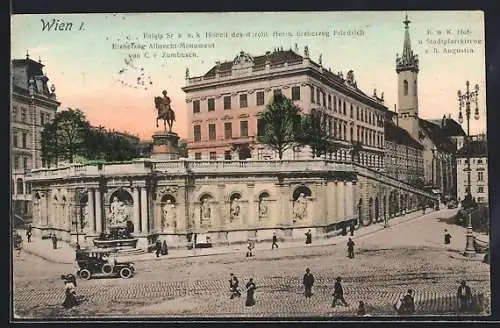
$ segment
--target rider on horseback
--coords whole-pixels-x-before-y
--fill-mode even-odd
[[[162,93],[164,98],[160,97],[155,97],[155,106],[158,111],[157,124],[157,128],[158,126],[158,121],[159,119],[163,119],[164,123],[164,128],[166,131],[166,124],[168,124],[169,128],[169,132],[171,132],[173,123],[175,120],[175,114],[170,105],[171,101],[169,97],[167,96],[167,92],[165,89]]]

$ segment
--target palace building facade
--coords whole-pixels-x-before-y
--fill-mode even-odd
[[[231,61],[218,63],[202,76],[194,77],[186,76],[186,86],[182,88],[186,95],[189,127],[188,144],[191,159],[266,159],[275,158],[275,154],[257,140],[264,132],[265,127],[258,114],[263,111],[275,95],[284,95],[300,108],[302,113],[308,114],[314,111],[322,113],[325,118],[328,133],[341,146],[331,159],[345,160],[349,158],[353,142],[358,141],[364,146],[359,158],[362,164],[372,167],[382,167],[384,152],[384,116],[387,110],[380,98],[368,96],[357,87],[353,72],[349,71],[345,78],[342,73],[336,74],[326,68],[310,59],[309,52],[306,46],[303,57],[292,50],[277,49],[260,56],[253,56],[242,51]],[[287,159],[301,159],[310,158],[311,154],[307,147],[295,147],[283,155]]]
[[[30,220],[32,195],[30,185],[25,182],[25,173],[35,168],[40,168],[43,164],[41,158],[41,133],[44,125],[53,119],[56,111],[60,104],[56,98],[54,85],[49,88],[48,79],[43,70],[44,65],[31,59],[27,54],[26,59],[14,59],[12,62],[11,121],[11,182],[12,214],[15,218],[15,222],[22,223]]]

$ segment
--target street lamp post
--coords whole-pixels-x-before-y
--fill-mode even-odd
[[[465,116],[467,124],[467,133],[465,146],[467,146],[470,140],[470,125],[471,111],[470,106],[471,102],[475,103],[474,119],[479,120],[478,99],[479,85],[475,84],[474,91],[469,91],[469,81],[466,81],[466,91],[463,95],[459,89],[457,93],[459,104],[459,116],[458,118],[461,125],[465,121],[462,113],[462,109],[465,109]],[[468,222],[466,238],[466,248],[463,256],[471,257],[475,256],[474,241],[472,226],[472,222],[471,209],[468,213]],[[468,207],[472,205],[471,182],[470,149],[466,148],[467,168],[466,167],[467,177],[467,186],[466,195],[463,202],[464,206],[469,206]]]

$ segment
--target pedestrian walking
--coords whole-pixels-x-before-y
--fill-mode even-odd
[[[359,301],[359,303],[357,311],[357,315],[361,316],[365,316],[366,315],[366,311],[364,302],[363,301]]]
[[[458,306],[458,310],[461,311],[467,311],[472,303],[472,295],[471,290],[469,286],[467,286],[466,281],[462,281],[457,291]]]
[[[66,308],[72,308],[72,307],[77,305],[76,288],[76,277],[71,274],[67,274],[69,275],[64,275],[60,277],[64,280],[65,297],[64,301],[62,305]]]
[[[32,232],[30,228],[28,228],[26,232],[27,242],[30,243],[31,243]]]
[[[413,294],[413,290],[409,289],[406,295],[395,304],[394,307],[398,314],[403,315],[409,315],[414,313],[415,311],[415,307]]]
[[[312,242],[312,234],[310,229],[305,233],[306,239],[305,244],[311,244]]]
[[[240,297],[241,295],[241,294],[238,288],[239,286],[239,282],[237,277],[232,273],[230,273],[230,278],[229,282],[230,284],[230,288],[231,294],[230,299],[232,299],[235,297]]]
[[[350,226],[350,235],[352,236],[354,235],[355,227],[353,223],[351,223]]]
[[[22,237],[20,235],[16,235],[15,241],[14,244],[16,251],[16,257],[20,257],[22,249],[22,242],[23,244]]]
[[[310,298],[313,294],[312,292],[312,288],[314,283],[314,277],[312,273],[310,273],[310,269],[308,268],[306,268],[305,273],[303,277],[303,283],[305,290],[304,294],[306,298]]]
[[[252,257],[253,255],[252,251],[254,247],[254,245],[252,241],[248,241],[248,243],[246,257]]]
[[[57,237],[55,233],[53,233],[51,239],[52,241],[53,249],[57,249],[58,238]]]
[[[161,255],[168,255],[168,247],[165,239],[162,244],[161,251]]]
[[[353,257],[354,259],[354,248],[355,244],[353,240],[350,238],[349,238],[347,243],[348,253],[348,257],[352,259]]]
[[[277,243],[277,237],[276,232],[273,232],[272,243],[272,249],[274,249],[274,247],[279,248],[278,244]]]
[[[341,277],[337,277],[334,286],[333,298],[332,305],[330,306],[335,307],[336,305],[337,300],[340,300],[344,306],[348,306],[348,304],[345,300],[343,294],[343,288],[341,282]]]
[[[254,282],[253,283],[253,278],[250,278],[248,283],[246,284],[247,292],[247,296],[245,304],[247,306],[251,306],[255,305],[255,291],[257,288]]]
[[[155,244],[156,256],[157,257],[159,257],[161,253],[161,249],[162,245],[160,240],[157,240]]]
[[[445,235],[444,233],[444,243],[446,244],[450,244],[451,240],[451,236],[452,237],[450,233],[449,233],[446,228],[444,231]]]

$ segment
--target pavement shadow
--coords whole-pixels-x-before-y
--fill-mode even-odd
[[[456,222],[456,217],[455,215],[447,218],[438,218],[438,222],[444,223],[450,225],[457,225]]]

